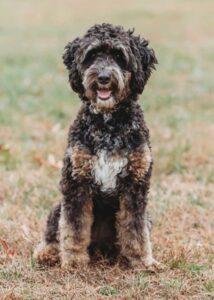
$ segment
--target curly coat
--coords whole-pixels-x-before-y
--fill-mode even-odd
[[[150,237],[150,224],[146,208],[152,168],[151,146],[149,140],[149,131],[145,123],[143,112],[137,101],[157,62],[153,49],[148,47],[148,42],[139,36],[135,36],[131,30],[126,31],[120,26],[114,26],[110,24],[102,24],[91,27],[82,38],[77,38],[66,46],[63,60],[69,72],[69,81],[72,88],[79,96],[82,101],[82,105],[79,112],[68,133],[68,145],[65,154],[60,185],[63,198],[60,204],[53,209],[48,218],[44,241],[36,248],[35,257],[40,262],[54,262],[60,257],[62,267],[68,267],[85,264],[89,261],[90,256],[100,251],[111,256],[120,254],[130,265],[151,265],[156,263],[152,256]],[[87,95],[87,90],[84,85],[84,76],[86,68],[83,63],[89,47],[93,49],[99,45],[103,51],[120,47],[124,52],[127,58],[126,69],[122,74],[129,75],[128,87],[123,95],[108,111],[97,109],[96,104]]]

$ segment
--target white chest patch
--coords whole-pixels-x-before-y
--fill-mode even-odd
[[[95,182],[101,186],[101,190],[104,191],[115,189],[117,176],[127,164],[128,161],[127,158],[118,156],[112,156],[107,154],[105,150],[103,150],[98,154],[97,158],[94,163],[93,168],[94,175],[95,177]]]

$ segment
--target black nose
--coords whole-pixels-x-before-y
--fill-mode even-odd
[[[103,84],[107,84],[110,80],[110,75],[109,74],[105,72],[102,72],[98,75],[98,79],[99,83]]]

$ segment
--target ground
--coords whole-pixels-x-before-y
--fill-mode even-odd
[[[0,170],[1,174],[0,195],[0,299],[180,299],[214,299],[214,199],[213,141],[214,123],[213,98],[214,94],[212,65],[214,59],[213,18],[214,0],[176,0],[97,1],[47,0],[41,1],[9,0],[0,2],[0,59],[1,63],[0,84]],[[150,39],[159,60],[158,66],[141,98],[141,102],[151,134],[154,160],[154,170],[150,195],[150,208],[154,221],[152,237],[155,258],[165,264],[165,270],[158,273],[149,273],[142,269],[132,270],[121,269],[118,265],[110,267],[104,262],[70,273],[63,271],[57,266],[53,268],[39,268],[32,258],[32,250],[41,237],[47,215],[50,208],[60,197],[58,186],[61,165],[69,122],[74,118],[80,104],[78,98],[69,89],[66,72],[61,59],[64,45],[77,35],[81,34],[95,22],[107,21],[116,24],[122,24],[127,28],[136,28],[136,32]]]

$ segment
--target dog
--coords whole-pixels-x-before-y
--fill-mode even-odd
[[[138,99],[144,88],[157,62],[154,50],[148,47],[148,41],[143,38],[134,35],[134,30],[126,30],[122,27],[104,23],[90,28],[82,38],[77,38],[67,44],[63,57],[64,63],[68,70],[70,87],[77,93],[82,101],[82,105],[76,118],[70,127],[68,135],[68,144],[64,158],[60,187],[63,197],[61,202],[51,210],[48,219],[44,239],[35,249],[34,256],[39,263],[53,264],[60,260],[62,268],[70,268],[86,265],[97,252],[110,257],[120,257],[132,267],[155,266],[159,264],[153,257],[150,236],[151,223],[147,211],[147,205],[152,167],[152,158],[149,131],[145,123],[143,111],[138,103]]]

